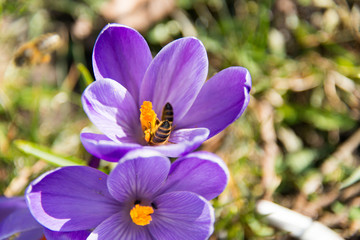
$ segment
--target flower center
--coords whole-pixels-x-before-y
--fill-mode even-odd
[[[156,114],[152,108],[152,103],[149,101],[144,101],[140,109],[141,114],[140,115],[140,121],[144,135],[145,141],[150,145],[159,145],[167,143],[173,128],[172,124],[174,116],[173,109],[170,103],[166,103],[163,109],[161,121],[158,119]]]
[[[152,103],[149,101],[144,101],[142,106],[141,107],[140,112],[141,112],[140,116],[140,120],[143,131],[144,131],[151,128],[151,127],[155,126],[156,120],[157,120],[157,116],[153,109],[152,108]]]
[[[152,134],[155,129],[156,123],[158,121],[157,116],[153,109],[152,108],[152,103],[149,101],[144,101],[141,107],[140,112],[141,112],[140,116],[140,120],[142,128],[142,129],[144,132],[144,137],[147,142],[149,142]]]
[[[138,204],[137,204],[131,209],[130,214],[131,218],[134,223],[138,225],[143,226],[150,224],[150,222],[152,219],[150,215],[150,214],[154,213],[154,211],[152,207],[148,206],[141,206]]]

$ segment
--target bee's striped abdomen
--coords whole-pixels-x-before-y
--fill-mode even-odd
[[[169,138],[171,131],[171,127],[172,129],[171,123],[167,120],[160,122],[160,124],[154,134],[154,135],[150,141],[150,143],[156,145],[166,143]]]
[[[173,114],[173,109],[170,103],[166,103],[166,104],[163,109],[162,115],[162,119],[160,120],[164,121],[168,120],[171,124],[173,122],[174,112]]]

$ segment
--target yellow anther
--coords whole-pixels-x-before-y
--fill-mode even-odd
[[[144,131],[148,129],[154,128],[155,124],[156,124],[157,116],[153,109],[152,108],[152,103],[149,101],[144,101],[140,109],[141,114],[140,115],[140,120],[143,132]]]
[[[141,206],[138,204],[137,204],[131,209],[130,214],[131,218],[134,223],[138,225],[143,226],[150,224],[150,223],[152,219],[150,215],[150,214],[154,213],[154,211],[152,207],[148,206]]]

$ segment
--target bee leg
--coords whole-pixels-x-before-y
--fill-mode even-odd
[[[145,141],[149,144],[151,140],[152,128],[151,124],[152,123],[148,122],[149,128],[144,131],[144,137]]]
[[[152,131],[152,127],[150,122],[148,122],[149,127],[150,131],[151,133]]]

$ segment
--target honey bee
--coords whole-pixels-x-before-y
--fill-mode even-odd
[[[150,142],[148,142],[152,145],[156,145],[165,144],[168,140],[170,136],[171,132],[172,124],[167,120],[163,121],[161,121],[156,127],[156,129],[153,135],[150,139]]]
[[[149,143],[149,144],[154,145],[159,145],[167,143],[171,133],[172,129],[172,124],[174,115],[173,113],[173,109],[170,103],[166,103],[163,109],[161,122],[157,120],[157,121],[154,132],[150,138]]]
[[[61,44],[61,39],[59,35],[55,33],[48,33],[40,36],[22,45],[16,52],[14,58],[15,65],[19,67],[26,66],[35,65],[49,62],[51,59],[51,53],[55,50],[59,48]]]

